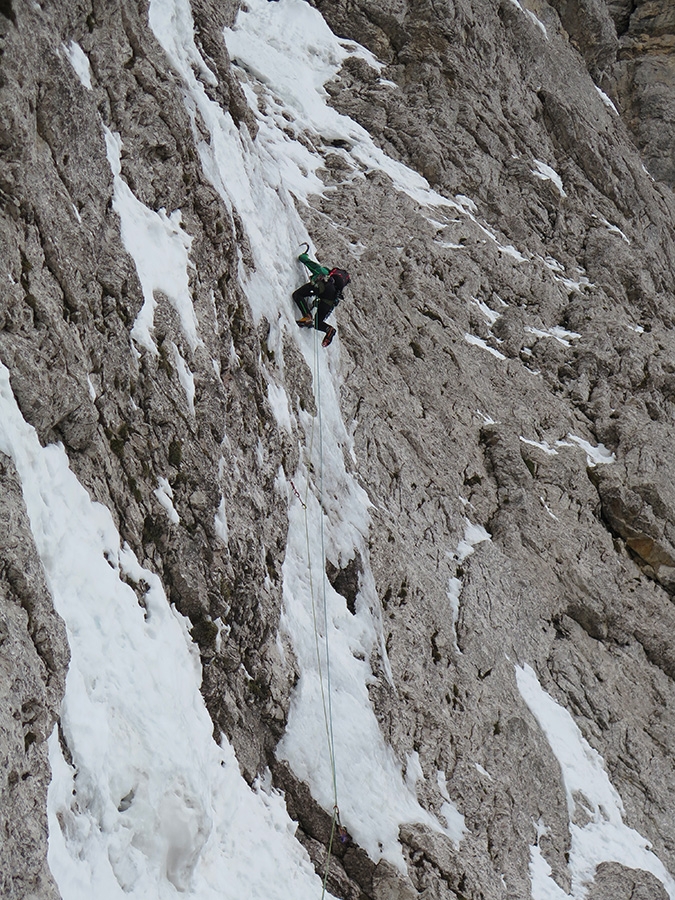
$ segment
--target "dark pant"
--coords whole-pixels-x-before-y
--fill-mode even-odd
[[[310,281],[307,284],[303,285],[294,292],[292,296],[294,301],[304,316],[312,316],[312,307],[310,299],[316,296],[316,288]],[[318,298],[317,309],[315,320],[315,328],[326,333],[330,327],[324,320],[331,314],[335,305]]]

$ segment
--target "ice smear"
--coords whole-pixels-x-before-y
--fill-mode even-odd
[[[154,354],[158,352],[152,334],[156,305],[155,292],[161,292],[167,297],[178,314],[182,329],[192,351],[200,344],[197,321],[190,293],[188,275],[189,255],[192,239],[181,227],[181,212],[177,210],[167,217],[165,209],[154,212],[138,200],[121,177],[121,138],[105,128],[107,154],[114,180],[113,207],[120,217],[121,234],[124,247],[134,260],[145,300],[130,333],[134,341]]]
[[[108,509],[91,499],[70,469],[62,446],[42,447],[33,428],[24,421],[13,396],[6,367],[0,365],[0,450],[13,459],[19,475],[33,535],[56,610],[66,623],[71,659],[61,713],[61,729],[72,755],[72,765],[64,759],[56,730],[49,741],[52,780],[48,792],[49,865],[64,900],[170,900],[179,894],[189,900],[271,900],[286,900],[289,896],[315,900],[322,886],[298,841],[281,796],[248,787],[225,738],[220,747],[212,739],[213,725],[200,695],[201,666],[188,632],[189,623],[169,606],[158,576],[140,566],[133,552],[121,542]]]
[[[83,86],[89,90],[92,90],[90,62],[87,56],[77,42],[71,41],[68,45],[64,44],[63,48],[78,78]]]
[[[241,65],[245,91],[259,127],[255,142],[204,92],[203,65],[196,48],[186,0],[151,0],[150,24],[184,84],[187,108],[210,131],[208,142],[194,129],[205,174],[244,227],[251,256],[240,264],[240,278],[256,320],[264,315],[270,324],[268,345],[283,368],[284,332],[293,335],[313,375],[314,393],[322,419],[292,408],[283,386],[268,373],[268,396],[280,426],[307,435],[294,481],[303,499],[299,500],[282,470],[276,480],[276,489],[289,498],[289,533],[283,570],[283,609],[281,628],[291,640],[301,674],[292,699],[286,734],[277,749],[328,812],[333,808],[332,775],[319,678],[326,679],[325,636],[329,634],[332,719],[334,723],[336,774],[342,823],[375,860],[384,857],[401,868],[405,867],[397,833],[403,822],[421,822],[459,842],[458,813],[446,815],[447,827],[419,804],[414,791],[405,783],[401,763],[383,739],[368,696],[371,656],[378,652],[385,676],[391,679],[381,626],[379,601],[368,561],[369,499],[344,466],[352,451],[352,439],[341,418],[339,398],[339,340],[324,353],[313,330],[298,332],[290,294],[307,275],[294,258],[302,241],[310,241],[294,204],[324,190],[315,170],[323,166],[322,148],[336,139],[346,143],[355,173],[376,168],[389,174],[396,187],[426,207],[462,208],[432,191],[421,176],[385,156],[374,144],[365,130],[327,105],[324,86],[356,45],[342,43],[331,33],[319,12],[301,0],[250,0],[225,35],[230,55]],[[364,564],[354,616],[324,577],[324,550],[335,565],[345,565],[358,551]],[[316,634],[311,602],[317,610]]]
[[[292,641],[301,674],[292,701],[287,728],[277,750],[278,757],[289,761],[296,775],[310,784],[314,797],[329,811],[333,804],[331,763],[327,747],[329,739],[322,709],[321,677],[326,688],[326,630],[329,636],[331,700],[338,797],[342,822],[374,861],[383,858],[405,871],[398,835],[400,824],[417,821],[449,836],[458,845],[464,831],[457,826],[461,816],[455,809],[443,811],[447,826],[419,805],[413,784],[404,777],[402,765],[383,738],[367,692],[373,676],[368,661],[381,639],[379,624],[372,611],[379,607],[373,577],[368,565],[363,568],[355,616],[348,611],[344,598],[335,592],[322,573],[322,512],[314,490],[303,490],[310,472],[302,465],[296,483],[303,500],[290,494],[289,538],[283,570],[284,600],[282,627]],[[331,507],[335,489],[339,490],[341,514],[329,513],[324,517],[325,544],[333,554],[352,552],[355,545],[365,561],[368,501],[356,484],[345,481],[338,459],[326,460],[324,444],[324,503]],[[313,612],[317,617],[320,663],[318,659]],[[342,483],[329,487],[337,473]],[[315,460],[316,472],[322,471],[318,454]],[[329,433],[330,423],[324,422],[325,434]]]
[[[552,699],[541,687],[534,671],[528,664],[515,669],[518,687],[522,697],[542,729],[560,766],[567,799],[571,840],[569,863],[572,890],[569,896],[553,881],[550,869],[537,845],[531,848],[530,870],[533,900],[583,900],[593,879],[596,867],[601,863],[615,861],[627,867],[651,872],[663,885],[671,900],[675,900],[675,880],[652,850],[649,842],[637,832],[624,824],[622,800],[608,778],[602,758],[586,741],[569,713]],[[578,825],[575,811],[579,798],[583,798],[584,818],[591,818],[585,826]]]

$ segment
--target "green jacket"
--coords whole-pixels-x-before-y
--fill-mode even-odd
[[[302,262],[312,274],[310,280],[314,282],[320,277],[325,277],[329,275],[330,270],[314,261],[309,257],[307,253],[302,253],[298,258],[300,262]]]

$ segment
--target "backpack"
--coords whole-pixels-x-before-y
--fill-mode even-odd
[[[345,270],[337,267],[330,270],[328,274],[328,277],[333,279],[335,285],[339,296],[341,295],[343,290],[350,282],[350,274]]]

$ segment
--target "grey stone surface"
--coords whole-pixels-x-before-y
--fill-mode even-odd
[[[673,195],[670,60],[675,31],[669,4],[559,0],[419,2],[316,0],[337,34],[363,42],[386,63],[384,86],[366,62],[351,60],[328,88],[334,105],[363,124],[385,151],[420,172],[445,196],[466,195],[476,203],[474,218],[457,212],[439,226],[378,172],[353,180],[342,156],[327,148],[322,176],[334,191],[302,212],[322,258],[341,261],[353,274],[353,287],[338,313],[342,412],[353,431],[357,477],[373,503],[368,559],[332,560],[327,575],[354,609],[364,566],[373,570],[395,688],[375,653],[370,697],[385,736],[402,762],[417,751],[425,778],[418,786],[421,804],[439,814],[443,800],[435,775],[440,770],[468,828],[460,846],[418,825],[400,829],[409,875],[402,877],[352,843],[332,860],[330,889],[344,898],[522,898],[530,896],[530,847],[537,842],[561,889],[570,891],[568,809],[557,760],[517,689],[513,666],[527,662],[601,756],[624,803],[626,824],[642,833],[671,872],[675,872],[675,647],[675,495],[673,487],[675,201]],[[255,322],[237,280],[239,253],[247,260],[246,235],[203,176],[182,94],[150,29],[145,2],[42,4],[13,0],[0,6],[0,256],[7,271],[0,300],[0,352],[21,409],[44,443],[61,441],[89,494],[110,508],[124,540],[163,580],[172,602],[190,618],[204,667],[203,691],[217,734],[226,732],[249,781],[270,763],[309,853],[322,867],[329,819],[294,775],[274,760],[296,675],[291,651],[276,645],[288,517],[273,485],[280,467],[292,478],[303,436],[278,429],[267,399],[267,372],[286,385],[293,410],[316,411],[309,372],[290,336],[279,361],[267,349],[268,322]],[[44,742],[57,717],[67,664],[66,635],[51,608],[12,466],[3,459],[0,666],[3,688],[0,883],[7,897],[56,897],[46,866],[45,795],[49,776]],[[180,209],[193,242],[190,287],[206,346],[191,351],[166,298],[159,297],[154,329],[158,355],[130,352],[130,330],[143,299],[135,268],[121,243],[102,126],[121,133],[122,176],[150,208]],[[220,36],[238,5],[194,0],[198,44],[219,81],[214,95],[253,136],[256,129]],[[599,866],[589,898],[662,896],[649,875],[611,863]],[[81,86],[61,47],[78,40],[92,62],[92,91]],[[195,416],[189,413],[170,345],[177,345],[195,375]],[[455,555],[468,519],[492,536],[463,561]],[[153,494],[160,476],[169,479],[181,525],[172,526]],[[615,453],[613,465],[595,466],[569,434]],[[536,174],[537,159],[559,172],[565,193]],[[228,523],[227,546],[216,532],[213,520],[222,496]],[[460,584],[457,622],[446,594],[451,577]],[[602,102],[595,83],[617,100],[623,121]],[[464,339],[468,333],[502,355],[502,360]],[[228,639],[216,643],[217,618],[230,627]]]
[[[60,703],[63,694],[68,652],[65,628],[54,612],[32,535],[17,473],[10,459],[0,453],[0,876],[0,894],[8,900],[54,900],[59,897],[47,865],[47,821],[45,798],[50,776],[47,741],[57,723]]]
[[[653,177],[673,187],[675,183],[675,158],[672,139],[675,118],[675,9],[669,0],[643,0],[637,3],[630,0],[553,0],[552,5],[556,8],[573,44],[582,54],[596,83],[607,92],[617,104],[644,155],[645,163]]]

